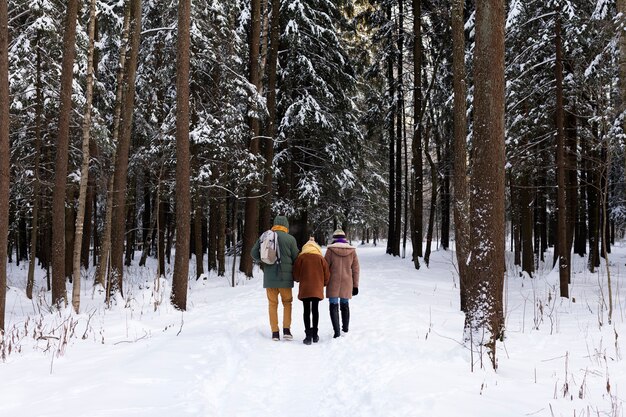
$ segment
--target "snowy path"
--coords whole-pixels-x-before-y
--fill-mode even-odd
[[[551,415],[549,407],[554,405],[555,415],[572,415],[570,410],[583,407],[584,403],[555,400],[553,392],[563,373],[563,360],[548,361],[566,352],[554,348],[563,341],[543,336],[533,340],[516,329],[507,343],[507,351],[500,351],[501,369],[497,375],[489,369],[470,372],[470,354],[460,343],[464,317],[458,310],[458,290],[453,279],[452,253],[436,253],[429,269],[414,270],[409,259],[392,259],[380,248],[359,248],[362,274],[360,292],[351,302],[351,332],[333,340],[326,299],[320,305],[320,343],[309,346],[303,345],[302,304],[295,299],[292,330],[295,341],[271,342],[265,293],[258,277],[231,289],[225,279],[214,277],[190,284],[189,311],[181,314],[165,304],[155,313],[149,302],[150,289],[136,290],[132,307],[101,310],[92,319],[88,340],[72,339],[63,357],[41,352],[46,344],[23,341],[22,353],[10,355],[6,364],[0,364],[0,416],[98,417],[143,416],[303,416],[329,417],[336,416],[498,416]],[[11,307],[14,322],[19,322],[20,313],[32,307],[16,296]],[[611,374],[617,387],[626,383],[625,372]],[[77,330],[80,335],[84,331],[87,314],[83,314]],[[510,322],[517,324],[522,310],[516,307]],[[526,320],[529,327],[533,317],[529,306]],[[583,368],[572,363],[572,375]],[[576,338],[579,331],[574,331],[567,343]],[[537,363],[542,367],[537,384]],[[90,299],[93,308],[101,301]]]

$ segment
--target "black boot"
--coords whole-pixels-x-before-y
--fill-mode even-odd
[[[311,334],[313,343],[317,343],[319,342],[318,329],[319,328],[312,328],[311,330]]]
[[[341,304],[340,307],[341,312],[342,330],[347,333],[349,329],[350,312],[349,308],[349,304]]]
[[[306,335],[305,339],[303,341],[304,344],[307,345],[311,345],[312,341],[312,333],[310,329],[306,329],[305,331]]]
[[[334,336],[332,337],[336,338],[340,336],[339,317],[339,305],[337,304],[329,304],[331,322],[333,327],[334,332]]]

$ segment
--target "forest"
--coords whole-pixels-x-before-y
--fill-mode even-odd
[[[508,272],[504,254],[511,253],[522,275],[531,278],[545,261],[559,272],[559,298],[570,298],[573,260],[583,257],[591,274],[606,263],[608,323],[614,311],[609,256],[626,229],[624,194],[626,122],[626,0],[178,0],[1,0],[0,5],[0,331],[4,335],[9,265],[27,265],[26,281],[20,284],[29,299],[44,296],[51,311],[69,306],[81,313],[81,284],[102,288],[106,305],[123,302],[132,274],[130,267],[155,261],[157,278],[171,281],[170,301],[177,310],[187,310],[188,285],[212,272],[224,277],[253,276],[252,245],[277,214],[287,216],[299,247],[312,236],[325,245],[334,229],[342,227],[354,242],[385,246],[389,258],[410,258],[415,270],[428,268],[434,251],[454,253],[465,342],[484,347],[493,368],[497,368],[496,345],[505,339],[503,284]]]

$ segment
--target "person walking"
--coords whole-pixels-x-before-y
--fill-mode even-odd
[[[349,301],[352,297],[358,294],[360,268],[358,258],[356,252],[356,248],[350,245],[343,230],[337,229],[333,234],[333,243],[329,245],[325,254],[325,258],[329,266],[330,272],[330,279],[326,291],[326,295],[329,299],[330,316],[335,338],[340,337],[339,316],[339,310],[341,310],[341,320],[342,324],[341,329],[347,333],[349,329],[350,314]]]
[[[324,298],[323,289],[328,284],[330,276],[329,266],[322,254],[321,248],[315,241],[313,237],[304,245],[293,267],[293,276],[295,281],[299,283],[298,299],[302,301],[304,310],[303,315],[305,330],[305,338],[302,342],[307,345],[318,342],[319,338],[318,334],[319,312],[318,307],[320,301]]]
[[[271,230],[276,232],[278,243],[277,251],[280,256],[275,263],[271,264],[262,263],[263,275],[263,286],[266,290],[269,305],[268,306],[270,325],[272,333],[272,339],[276,341],[280,340],[278,320],[278,300],[279,294],[282,301],[283,307],[283,339],[292,341],[293,337],[290,331],[293,298],[292,293],[294,282],[292,275],[293,264],[296,260],[299,252],[295,238],[289,234],[289,222],[285,216],[276,216]],[[251,256],[256,262],[260,262],[261,258],[260,248],[262,239],[258,238],[251,251]]]

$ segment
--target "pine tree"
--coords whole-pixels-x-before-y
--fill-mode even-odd
[[[7,1],[1,1],[0,4],[0,338],[4,338],[5,324],[6,291],[7,277],[7,245],[9,212],[10,156],[9,131],[9,84],[8,37],[8,16]]]
[[[70,118],[72,106],[72,93],[73,69],[75,52],[76,24],[78,12],[78,0],[67,0],[66,24],[63,45],[63,59],[61,81],[60,105],[55,164],[55,180],[53,196],[52,271],[52,304],[60,308],[62,303],[66,302],[65,280],[66,276],[65,260],[66,256],[66,243],[65,239],[66,229],[66,213],[65,209],[69,138],[70,132]]]
[[[348,210],[344,203],[355,188],[355,154],[362,137],[358,124],[359,113],[352,98],[356,80],[353,67],[341,37],[341,26],[344,22],[339,10],[333,2],[320,0],[305,3],[298,0],[291,0],[283,4],[284,28],[282,39],[287,51],[280,57],[280,66],[278,112],[282,118],[278,128],[279,140],[284,142],[276,156],[281,174],[278,180],[282,186],[274,207],[277,212],[293,216],[292,228],[301,244],[308,238],[306,223],[317,224],[323,218],[345,218]]]
[[[179,0],[178,15],[176,97],[176,146],[177,150],[176,175],[177,202],[176,211],[176,225],[177,229],[176,252],[171,299],[174,306],[180,310],[186,310],[189,261],[190,205],[189,177],[190,173],[189,132],[189,82],[190,46],[191,4],[190,0]]]
[[[485,345],[493,366],[497,369],[496,350],[496,341],[502,337],[504,329],[502,297],[504,274],[504,197],[505,193],[504,180],[504,107],[505,101],[504,68],[504,0],[490,0],[477,3],[476,14],[476,36],[474,72],[475,91],[474,100],[474,151],[471,182],[470,205],[471,246],[468,287],[468,295],[465,328],[472,333],[470,340]]]

